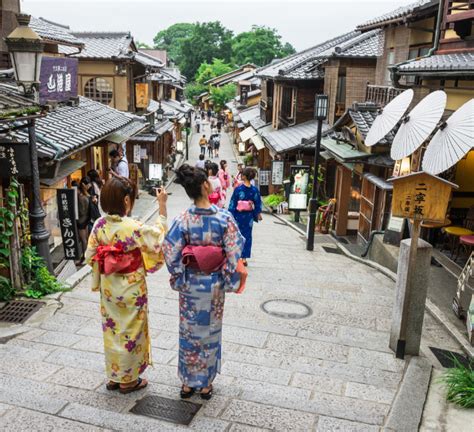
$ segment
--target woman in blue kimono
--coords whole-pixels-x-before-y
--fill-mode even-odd
[[[229,210],[233,215],[243,236],[245,237],[245,245],[242,253],[242,257],[245,265],[247,265],[247,258],[251,257],[253,223],[262,220],[261,210],[262,212],[261,196],[259,190],[250,183],[255,177],[256,173],[255,169],[246,167],[242,172],[241,176],[243,183],[239,186],[235,188],[229,206]]]
[[[168,269],[171,275],[170,280],[171,288],[179,292],[180,325],[179,330],[179,357],[178,374],[183,384],[181,390],[181,398],[190,398],[198,388],[202,399],[209,400],[212,396],[212,383],[221,366],[221,335],[225,293],[237,290],[240,278],[236,272],[237,264],[243,248],[244,240],[232,216],[228,211],[211,204],[208,197],[212,192],[212,186],[204,170],[183,164],[177,171],[176,183],[181,184],[189,197],[194,200],[194,204],[175,219],[165,239],[162,247]],[[215,246],[205,251],[217,251],[220,264],[216,269],[206,272],[193,266],[183,264],[183,249],[187,246]]]

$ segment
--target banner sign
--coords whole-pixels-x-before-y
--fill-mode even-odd
[[[136,83],[135,85],[136,101],[136,107],[139,108],[147,108],[149,104],[148,85],[147,83]]]
[[[67,260],[78,260],[81,256],[79,245],[79,239],[76,222],[76,189],[57,189],[57,200],[59,224],[61,232],[65,258]]]
[[[276,161],[272,161],[272,185],[281,185],[283,184],[284,174],[284,161],[278,161],[274,160]]]
[[[55,101],[60,102],[68,100],[72,97],[77,96],[77,88],[78,82],[77,78],[78,60],[73,58],[53,57],[43,57],[41,62],[40,79],[40,89],[39,94],[40,104],[45,104],[49,101]]]
[[[14,142],[16,143],[0,143],[0,178],[8,178],[13,175],[16,175],[20,177],[31,177],[31,168],[29,148],[28,143]]]
[[[290,167],[291,173],[291,188],[289,198],[289,210],[306,210],[308,205],[307,192],[309,183],[310,171],[310,166],[297,165]]]

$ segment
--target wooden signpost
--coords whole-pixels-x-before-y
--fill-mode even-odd
[[[418,242],[421,222],[441,223],[445,221],[449,201],[452,189],[458,186],[439,177],[423,172],[416,172],[411,174],[390,179],[393,183],[392,216],[412,219],[413,225],[406,278],[406,287],[404,296],[398,340],[396,346],[396,357],[403,359],[405,354],[408,324],[408,311],[410,300],[410,290],[413,284],[414,274],[416,269]]]

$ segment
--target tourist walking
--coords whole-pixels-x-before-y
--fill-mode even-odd
[[[201,154],[200,153],[199,158],[195,165],[196,167],[201,169],[205,169],[205,155]]]
[[[225,203],[225,195],[222,188],[221,182],[218,176],[219,167],[216,163],[212,162],[207,165],[208,180],[212,187],[212,191],[209,196],[209,200],[211,204],[217,205],[219,208],[223,208]]]
[[[181,390],[181,398],[190,398],[199,388],[202,399],[209,400],[212,396],[212,383],[221,367],[221,355],[222,323],[225,299],[225,293],[237,290],[238,280],[236,272],[237,264],[241,254],[244,240],[232,216],[229,212],[211,204],[208,197],[212,191],[212,187],[204,171],[184,164],[176,173],[176,182],[183,186],[188,196],[194,200],[194,204],[179,216],[173,223],[163,243],[163,249],[168,269],[171,274],[170,284],[173,289],[179,292],[179,353],[178,374],[183,384]],[[183,259],[188,256],[195,259]]]
[[[89,232],[92,228],[92,226],[99,217],[101,217],[100,200],[100,193],[103,185],[103,181],[100,176],[96,170],[90,170],[87,172],[87,176],[91,181],[92,186],[90,189],[91,200],[90,219]]]
[[[230,187],[230,176],[227,170],[227,161],[225,160],[221,160],[220,163],[220,168],[218,174],[224,196],[226,197],[227,193],[227,191]]]
[[[252,240],[252,235],[253,223],[262,220],[261,213],[262,209],[260,191],[250,183],[255,177],[256,173],[255,169],[248,167],[242,170],[241,178],[243,183],[235,189],[231,198],[229,205],[229,210],[233,215],[239,227],[240,231],[246,240],[242,255],[245,265],[247,265],[247,258],[251,258]]]
[[[129,171],[128,162],[123,154],[123,150],[119,148],[119,150],[114,149],[109,152],[109,155],[111,163],[111,168],[110,173],[114,176],[118,176],[126,178],[129,178]]]
[[[199,117],[196,117],[195,120],[196,133],[200,133],[200,129],[201,121]]]
[[[113,176],[106,183],[101,192],[101,205],[106,215],[95,223],[90,237],[86,254],[86,260],[92,267],[92,291],[100,291],[100,296],[106,372],[108,379],[107,390],[118,390],[124,394],[130,393],[146,387],[147,381],[139,377],[150,364],[150,338],[148,326],[148,308],[146,274],[157,271],[164,263],[161,247],[166,232],[167,194],[163,188],[156,194],[159,205],[159,217],[155,226],[143,225],[139,222],[126,216],[132,210],[136,195],[136,186],[128,179]]]
[[[213,158],[214,150],[214,135],[211,135],[211,136],[208,142],[207,143],[208,156],[211,160]]]
[[[206,140],[206,135],[202,135],[201,139],[199,141],[200,151],[202,155],[205,155],[206,150],[208,143],[207,138]]]
[[[214,157],[217,158],[219,157],[220,143],[220,137],[219,133],[216,132],[213,139],[213,145]]]

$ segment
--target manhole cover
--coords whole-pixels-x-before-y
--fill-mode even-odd
[[[0,309],[0,321],[5,322],[20,324],[25,322],[32,314],[42,307],[45,303],[41,302],[31,301],[12,301],[7,303],[4,307]]]
[[[184,425],[189,425],[192,420],[203,405],[187,401],[170,399],[154,395],[149,395],[138,401],[134,407],[130,411],[133,413],[171,422]]]
[[[261,309],[267,314],[281,318],[290,319],[300,319],[308,317],[312,314],[312,309],[305,304],[297,301],[285,299],[276,299],[274,300],[270,300],[265,302],[261,305]]]

